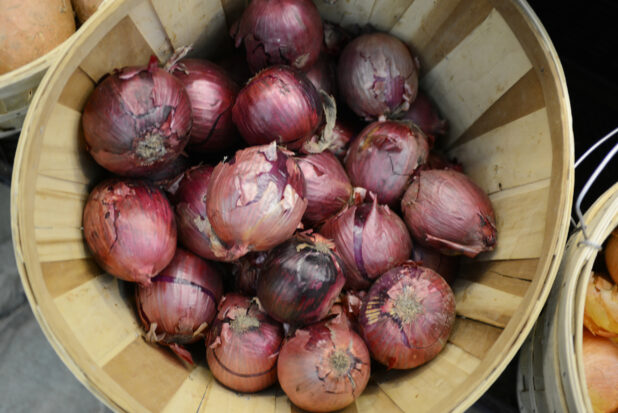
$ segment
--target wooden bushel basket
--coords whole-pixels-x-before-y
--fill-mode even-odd
[[[515,355],[536,320],[553,283],[566,240],[573,187],[573,144],[569,100],[561,65],[543,27],[524,0],[338,0],[333,4],[315,0],[324,19],[345,25],[368,24],[398,36],[418,53],[421,63],[421,85],[436,102],[451,124],[445,141],[450,155],[460,159],[471,178],[489,193],[496,212],[499,235],[496,251],[463,262],[461,274],[454,286],[458,318],[445,351],[427,365],[408,371],[376,372],[362,396],[347,410],[363,412],[434,412],[463,411],[485,392]],[[133,308],[123,297],[118,282],[94,264],[82,237],[82,211],[88,192],[103,174],[85,150],[81,133],[81,111],[96,82],[107,72],[125,65],[144,65],[153,52],[162,62],[179,46],[194,43],[194,55],[211,59],[231,44],[227,28],[244,9],[245,0],[114,0],[105,4],[47,73],[38,90],[27,117],[16,157],[12,188],[12,222],[16,256],[24,286],[35,315],[53,347],[75,376],[107,405],[118,411],[214,412],[297,411],[277,387],[259,394],[242,395],[229,391],[215,381],[203,363],[192,369],[182,366],[169,351],[146,343]]]

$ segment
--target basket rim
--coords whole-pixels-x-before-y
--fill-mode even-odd
[[[89,377],[64,347],[55,332],[47,322],[45,315],[40,309],[37,297],[29,281],[29,269],[34,273],[41,271],[33,263],[39,264],[38,259],[26,259],[37,256],[36,249],[29,247],[26,242],[32,231],[28,222],[28,211],[21,212],[19,206],[29,197],[33,200],[33,190],[29,194],[19,189],[19,182],[35,172],[25,166],[24,159],[31,157],[34,135],[41,134],[42,128],[38,110],[52,103],[52,90],[69,62],[83,56],[80,48],[89,38],[103,30],[100,24],[122,9],[128,9],[144,0],[108,0],[103,3],[99,11],[74,34],[75,38],[65,47],[58,51],[59,57],[51,65],[37,89],[24,123],[16,154],[11,189],[11,223],[15,256],[22,283],[34,315],[50,344],[68,368],[86,388],[109,407],[117,411],[123,411],[122,407],[101,390],[100,386]],[[527,26],[542,48],[550,69],[558,93],[562,127],[561,139],[564,149],[560,155],[563,167],[557,174],[562,180],[561,201],[557,207],[555,227],[548,236],[547,251],[551,257],[544,275],[534,297],[536,304],[526,307],[526,316],[507,340],[508,348],[503,348],[502,357],[494,357],[485,368],[484,373],[474,380],[476,390],[463,395],[457,395],[454,411],[463,411],[474,403],[496,380],[516,354],[535,322],[548,296],[559,266],[567,237],[574,185],[573,163],[574,155],[574,144],[570,103],[564,72],[556,51],[547,33],[538,18],[525,0],[511,0],[509,2],[526,21]]]

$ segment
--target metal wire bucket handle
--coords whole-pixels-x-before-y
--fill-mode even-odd
[[[584,240],[579,243],[590,246],[598,250],[602,250],[602,246],[590,241],[586,232],[586,227],[581,209],[581,204],[589,189],[606,166],[612,159],[618,151],[618,142],[612,148],[597,167],[588,180],[581,191],[575,203],[575,212],[579,220],[578,224],[571,216],[571,221],[577,230],[581,229],[584,237]],[[618,133],[618,128],[616,128],[593,145],[577,160],[574,166],[576,168],[593,152],[601,145]]]

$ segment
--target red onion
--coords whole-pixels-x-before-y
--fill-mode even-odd
[[[451,170],[421,170],[415,176],[412,183],[404,195],[401,203],[404,219],[414,239],[423,245],[431,247],[446,255],[463,254],[472,258],[481,252],[494,250],[496,242],[496,230],[494,212],[487,194],[462,173]]]
[[[189,144],[190,150],[200,152],[223,152],[233,148],[239,141],[237,131],[232,119],[232,109],[239,87],[221,67],[209,61],[197,59],[182,59],[173,66],[172,72],[183,84],[191,102],[193,121],[193,127],[191,131]]]
[[[324,152],[317,154],[312,154],[297,158],[298,165],[302,171],[306,184],[306,192],[307,208],[303,217],[303,221],[312,226],[324,221],[344,208],[350,200],[353,193],[353,188],[347,175],[341,164],[333,154],[329,152]]]
[[[416,99],[411,104],[409,109],[403,114],[403,118],[414,122],[427,136],[431,136],[433,141],[436,136],[441,136],[447,133],[448,125],[447,121],[441,117],[435,105],[427,95],[421,91],[418,91]]]
[[[212,166],[205,165],[192,168],[185,172],[174,195],[176,216],[178,227],[178,238],[183,245],[194,253],[206,259],[218,261],[232,261],[240,257],[241,253],[230,248],[222,242],[212,228],[206,212],[206,201],[208,193],[208,188],[213,170]]]
[[[390,368],[399,369],[407,369],[419,366],[434,358],[445,346],[455,320],[455,298],[451,289],[441,276],[428,268],[420,267],[412,263],[406,263],[387,272],[374,283],[365,298],[359,319],[365,340],[374,359]]]
[[[345,281],[336,251],[333,244],[318,234],[299,234],[271,251],[268,259],[263,267],[258,280],[257,289],[257,295],[263,307],[270,316],[279,321],[296,325],[308,324],[321,320],[326,316],[342,289]]]
[[[328,412],[344,408],[349,405],[364,391],[370,376],[370,357],[367,347],[360,336],[343,324],[328,321],[314,324],[296,331],[294,336],[285,341],[280,352],[277,370],[280,384],[290,401],[300,408],[314,412]]]
[[[215,167],[208,189],[207,206],[207,215],[214,231],[223,243],[229,246],[236,257],[240,257],[250,251],[266,251],[290,238],[299,224],[307,206],[305,198],[305,184],[302,172],[292,157],[293,153],[279,148],[273,143],[269,145],[257,146],[238,151],[229,162],[221,163]]]
[[[232,53],[217,61],[218,65],[223,68],[236,84],[243,85],[250,79],[252,75],[245,57],[244,51],[237,49],[232,49]]]
[[[301,69],[311,66],[318,58],[323,38],[323,30],[321,17],[316,7],[311,0],[252,0],[243,13],[239,21],[233,25],[230,33],[235,40],[235,46],[239,47],[244,42],[247,59],[249,66],[254,73],[268,66],[279,64],[286,64]]]
[[[257,284],[259,276],[268,256],[268,252],[255,252],[253,253],[249,253],[235,262],[232,271],[234,278],[234,286],[235,290],[249,296],[257,296]]]
[[[126,281],[137,282],[144,286],[150,285],[151,279],[170,263],[175,253],[177,240],[176,226],[172,208],[161,190],[144,181],[117,179],[110,179],[99,183],[90,194],[83,211],[83,227],[85,240],[97,263],[108,273]]]
[[[190,100],[182,84],[173,76],[166,71],[157,67],[157,62],[154,58],[147,67],[127,67],[108,76],[96,87],[88,99],[83,112],[82,125],[88,150],[97,163],[113,173],[128,176],[147,176],[162,169],[179,155],[189,140],[189,133],[192,123]]]
[[[422,169],[451,169],[463,173],[463,165],[455,159],[450,160],[442,153],[436,150],[432,149],[429,153],[427,160],[424,164],[419,167]]]
[[[416,244],[413,249],[412,258],[417,264],[431,269],[441,275],[449,285],[452,285],[459,271],[459,256],[445,255],[432,248]]]
[[[353,37],[348,32],[339,25],[325,21],[323,23],[324,39],[322,49],[327,54],[338,57],[344,48],[351,39]]]
[[[321,124],[323,117],[323,110],[320,95],[313,85],[303,73],[288,66],[273,66],[262,71],[252,78],[249,82],[239,93],[232,111],[233,119],[245,141],[250,145],[267,144],[274,140],[278,143],[286,146],[291,149],[299,149],[306,140],[310,138]]]
[[[150,175],[150,178],[154,183],[158,187],[168,194],[170,201],[174,201],[174,195],[178,189],[178,186],[186,170],[190,168],[190,161],[188,157],[183,155],[180,155],[171,163],[161,170],[154,174]]]
[[[237,294],[232,293],[226,295],[219,306],[219,313],[210,331],[207,346],[207,359],[210,370],[217,380],[226,386],[234,390],[244,392],[255,392],[266,388],[277,382],[277,359],[283,337],[283,330],[281,325],[273,320],[261,309],[256,301]]]
[[[346,46],[340,57],[337,70],[339,90],[342,98],[357,115],[369,120],[374,120],[384,116],[395,116],[409,109],[409,104],[415,100],[418,88],[418,65],[405,44],[391,35],[383,33],[373,33],[359,36]]]
[[[333,141],[328,150],[334,154],[338,159],[343,160],[347,152],[350,143],[356,135],[354,129],[349,126],[346,122],[337,119],[333,130],[334,136]]]
[[[352,184],[366,189],[377,194],[379,203],[393,205],[398,201],[410,182],[411,176],[418,166],[424,163],[428,157],[429,147],[425,136],[415,125],[394,121],[385,121],[383,122],[375,122],[367,126],[350,145],[345,161],[345,165]]]
[[[183,346],[205,337],[206,329],[215,317],[218,303],[221,299],[223,292],[223,285],[221,275],[214,266],[193,254],[178,247],[171,263],[156,276],[152,280],[152,284],[146,287],[138,286],[136,293],[136,300],[138,313],[144,327],[148,332],[146,337],[148,341],[170,346],[173,351],[183,359],[192,364],[193,360],[191,355]]]
[[[335,64],[328,56],[323,55],[307,70],[305,71],[306,77],[310,80],[317,90],[323,90],[327,93],[334,96],[337,90],[336,85],[336,69]]]
[[[327,238],[332,239],[343,262],[347,289],[366,289],[371,284],[372,280],[382,275],[385,271],[406,261],[410,256],[412,248],[412,241],[404,222],[385,205],[378,205],[377,200],[374,195],[372,203],[366,203],[348,208],[338,215],[328,219],[319,232]]]

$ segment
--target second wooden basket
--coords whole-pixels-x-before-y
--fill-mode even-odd
[[[568,95],[560,62],[541,24],[524,0],[354,0],[330,2],[315,0],[324,19],[347,26],[368,24],[401,38],[417,52],[422,63],[421,84],[450,120],[450,134],[445,138],[450,154],[464,163],[466,171],[489,195],[496,211],[499,236],[496,251],[465,262],[455,286],[458,318],[446,349],[430,364],[408,371],[392,371],[373,375],[368,388],[349,411],[389,411],[432,412],[463,411],[485,392],[517,352],[543,306],[555,276],[566,239],[573,187],[573,143]],[[114,68],[145,64],[152,53],[163,61],[179,46],[194,43],[196,55],[208,58],[230,45],[228,27],[245,7],[245,0],[113,0],[106,4],[48,72],[39,89],[25,123],[17,153],[12,188],[12,225],[17,263],[33,312],[55,350],[80,381],[111,408],[120,411],[240,411],[296,411],[277,388],[254,395],[239,395],[219,385],[203,364],[188,370],[165,349],[146,344],[132,306],[124,300],[116,280],[99,269],[86,249],[81,230],[82,209],[90,189],[100,180],[101,172],[83,147],[80,120],[84,103],[99,79]]]

